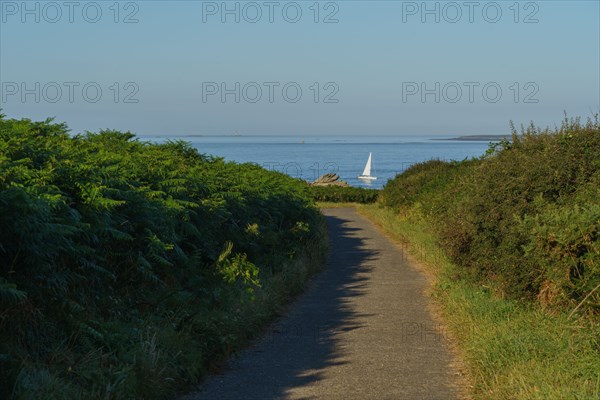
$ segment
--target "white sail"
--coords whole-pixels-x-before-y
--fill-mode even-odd
[[[363,171],[362,175],[358,176],[359,179],[372,180],[376,180],[377,178],[373,176],[371,176],[372,160],[372,155],[370,152],[369,155],[367,162]]]
[[[367,162],[363,171],[362,176],[370,176],[371,174],[371,163],[372,155],[370,152],[369,155]]]

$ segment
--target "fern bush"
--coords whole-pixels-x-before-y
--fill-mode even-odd
[[[310,243],[321,240],[320,217],[306,192],[304,182],[248,164],[237,164],[200,154],[186,142],[142,143],[133,134],[109,130],[70,136],[66,125],[47,121],[13,120],[0,116],[0,398],[166,398],[176,389],[197,381],[211,362],[249,334],[249,318],[241,314],[254,299],[254,293],[305,252]]]

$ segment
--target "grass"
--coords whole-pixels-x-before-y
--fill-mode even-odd
[[[355,205],[358,211],[379,226],[392,238],[401,242],[434,278],[432,295],[440,307],[451,337],[456,343],[462,359],[466,363],[472,384],[469,393],[475,399],[600,399],[600,327],[595,321],[578,317],[569,319],[567,311],[550,315],[538,307],[500,297],[490,288],[465,281],[457,278],[457,267],[449,261],[440,248],[430,226],[417,213],[398,215],[388,208],[382,208],[377,205]]]
[[[317,201],[316,206],[321,209],[324,208],[340,208],[355,207],[359,205],[358,203],[346,202],[318,202]]]

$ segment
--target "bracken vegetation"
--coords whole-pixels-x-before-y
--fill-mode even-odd
[[[198,381],[214,363],[247,341],[301,288],[304,281],[322,262],[324,251],[323,223],[302,181],[249,164],[240,165],[200,154],[183,141],[160,144],[141,143],[131,134],[108,130],[71,136],[66,126],[50,121],[11,120],[0,115],[0,398],[30,399],[127,398],[147,399],[168,398]]]

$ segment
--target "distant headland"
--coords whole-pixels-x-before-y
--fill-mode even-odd
[[[512,137],[512,135],[466,135],[464,136],[460,136],[452,138],[445,138],[429,139],[432,140],[438,140],[459,141],[500,141],[504,139],[510,140]]]

